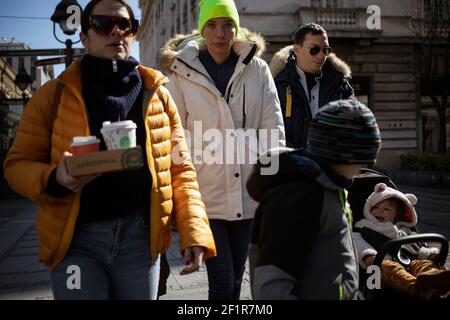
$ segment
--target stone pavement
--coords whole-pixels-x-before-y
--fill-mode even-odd
[[[0,299],[13,299],[17,300],[30,299],[54,299],[51,291],[50,278],[46,267],[37,261],[37,256],[38,244],[34,227],[36,213],[34,204],[28,200],[8,200],[0,202]]]
[[[49,274],[46,268],[37,261],[38,244],[34,228],[35,214],[35,206],[31,201],[23,199],[0,201],[0,300],[30,300],[53,299]],[[418,198],[417,211],[419,215],[419,228],[421,232],[435,232],[440,233],[450,239],[450,190],[441,190],[415,187],[399,186],[401,191],[414,193]],[[171,272],[167,284],[167,294],[161,297],[161,300],[205,300],[208,296],[206,267],[203,267],[199,272],[185,276],[180,276],[179,272],[184,265],[178,250],[178,236],[174,233],[172,245],[167,254],[168,260],[171,267]],[[251,299],[249,283],[249,274],[247,265],[242,286],[241,299]],[[450,266],[450,255],[447,260],[447,266]]]
[[[173,233],[172,245],[167,254],[168,261],[171,268],[171,273],[167,282],[167,294],[161,297],[161,300],[208,300],[208,284],[206,268],[204,265],[199,272],[188,275],[180,276],[179,273],[183,267],[183,261],[178,248],[178,233]],[[241,290],[241,300],[247,300],[251,299],[250,288],[248,262],[247,264]]]
[[[412,193],[416,195],[418,199],[418,201],[415,207],[418,215],[418,227],[421,233],[439,233],[445,236],[450,241],[450,190],[445,190],[426,188],[406,186],[398,186],[401,191],[405,193]]]
[[[0,201],[0,301],[5,299],[12,300],[43,300],[53,299],[49,274],[45,266],[37,261],[38,244],[34,227],[36,206],[30,201],[23,199]],[[189,275],[180,276],[179,272],[183,267],[183,262],[178,247],[178,234],[174,231],[170,250],[166,254],[172,270],[167,282],[167,294],[161,297],[161,300],[206,300],[208,296],[208,285],[206,269],[203,265],[200,271]],[[241,294],[241,299],[250,299],[249,275],[247,267],[244,277]]]

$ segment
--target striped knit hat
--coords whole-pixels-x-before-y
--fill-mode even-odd
[[[320,109],[312,121],[308,131],[306,151],[313,155],[323,158],[332,163],[361,164],[374,164],[381,144],[380,133],[373,113],[364,105],[356,100],[338,100],[329,103]]]

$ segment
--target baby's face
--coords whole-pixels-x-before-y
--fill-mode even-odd
[[[386,199],[373,206],[371,210],[372,215],[380,222],[394,222],[397,215],[397,211],[394,204],[388,199]]]

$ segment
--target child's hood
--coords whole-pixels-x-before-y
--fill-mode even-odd
[[[403,219],[395,223],[397,226],[412,227],[417,224],[417,214],[413,206],[418,202],[416,196],[412,194],[405,194],[393,188],[389,187],[383,183],[378,183],[374,188],[374,192],[370,195],[366,201],[364,208],[364,217],[373,222],[378,222],[376,218],[371,214],[371,209],[377,204],[384,200],[391,198],[396,198],[400,200],[404,204],[403,209]]]

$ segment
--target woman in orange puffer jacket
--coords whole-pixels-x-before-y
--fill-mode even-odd
[[[81,40],[90,53],[73,64],[56,79],[48,82],[37,92],[25,108],[14,143],[4,164],[5,176],[12,188],[38,204],[37,230],[40,243],[38,258],[50,268],[55,299],[155,299],[156,295],[160,253],[165,252],[170,245],[171,225],[174,220],[180,236],[180,248],[187,266],[181,271],[184,275],[198,270],[204,260],[217,254],[197,182],[195,171],[190,159],[177,109],[170,95],[162,85],[168,81],[160,72],[140,65],[129,53],[139,24],[127,2],[116,0],[92,0],[83,11]],[[68,152],[73,136],[95,135],[101,139],[100,129],[102,121],[133,120],[137,125],[137,145],[142,145],[145,167],[139,170],[75,177],[68,175],[64,160],[72,155]],[[78,270],[82,278],[68,286],[72,270]],[[56,100],[61,96],[54,116],[52,106]],[[102,139],[101,149],[106,149]]]

